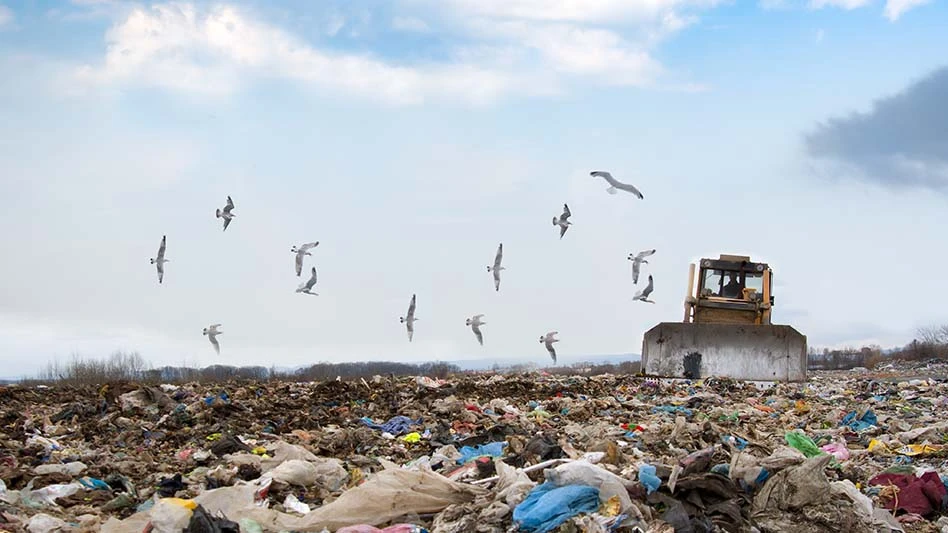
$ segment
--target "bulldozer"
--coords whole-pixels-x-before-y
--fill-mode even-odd
[[[680,322],[662,322],[648,330],[643,337],[641,360],[643,374],[650,377],[696,379],[712,377],[725,377],[738,380],[770,382],[798,382],[807,380],[807,338],[790,325],[776,325],[771,322],[774,304],[773,287],[773,271],[767,263],[756,262],[743,255],[722,254],[716,259],[702,258],[697,265],[692,263],[689,268],[688,291],[684,305],[684,320]]]

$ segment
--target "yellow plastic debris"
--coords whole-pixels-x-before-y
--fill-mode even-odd
[[[418,443],[421,439],[421,435],[417,432],[411,432],[400,439],[409,443]]]
[[[206,440],[210,441],[214,441],[218,440],[222,437],[222,433],[217,432],[219,433],[214,433],[207,436]]]
[[[609,517],[617,516],[621,510],[621,503],[618,494],[610,498],[606,501],[601,503],[598,513],[604,516]]]
[[[357,486],[361,483],[364,478],[362,471],[357,467],[350,469],[350,480],[348,484],[348,488],[352,488]]]
[[[897,453],[904,455],[911,456],[925,455],[939,452],[944,448],[939,445],[927,445],[911,444],[909,445],[905,445],[897,449]]]
[[[266,447],[262,446],[257,446],[251,450],[251,453],[257,455],[264,455],[268,452],[267,451]]]
[[[170,503],[192,510],[193,510],[197,507],[197,503],[190,499],[186,499],[171,497],[167,498],[161,498],[161,500]]]
[[[884,454],[891,453],[891,451],[886,444],[876,439],[872,439],[869,444],[867,450],[871,452],[880,453]]]

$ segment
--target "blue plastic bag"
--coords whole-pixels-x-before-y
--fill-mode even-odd
[[[849,426],[852,430],[857,432],[865,430],[877,424],[877,417],[872,410],[868,410],[861,418],[857,419],[857,412],[853,411],[844,416],[839,425],[844,425]]]
[[[638,470],[638,478],[641,483],[646,489],[648,495],[657,490],[658,490],[661,484],[661,479],[656,474],[656,467],[648,464],[642,464]]]
[[[423,418],[413,420],[406,416],[398,415],[393,417],[383,424],[376,424],[371,418],[363,417],[360,420],[367,426],[373,429],[379,430],[397,436],[410,432],[410,427],[423,424]]]
[[[508,446],[506,441],[499,441],[481,445],[473,446],[463,446],[459,451],[461,457],[457,459],[457,464],[465,464],[479,457],[487,456],[496,457],[502,457],[504,446]]]
[[[558,487],[549,482],[534,487],[531,493],[513,510],[513,520],[519,527],[520,531],[535,533],[545,533],[553,530],[570,518],[581,513],[592,513],[599,509],[599,492],[598,488],[582,485],[569,485]]]

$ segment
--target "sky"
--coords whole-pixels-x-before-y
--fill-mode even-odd
[[[939,295],[948,292],[944,238],[948,184],[948,6],[938,0],[760,0],[438,0],[136,3],[104,0],[0,1],[0,286],[0,361],[6,376],[32,375],[51,361],[136,350],[153,365],[302,365],[319,361],[394,360],[549,359],[538,337],[556,329],[561,357],[640,352],[643,333],[659,322],[682,320],[689,262],[723,253],[745,254],[774,268],[775,323],[794,325],[815,346],[902,345],[923,325],[948,323]],[[303,268],[318,268],[317,296],[298,295],[291,246],[319,240]],[[644,201],[624,193],[610,196],[591,170],[606,170],[641,189]],[[628,253],[657,248],[633,286]],[[418,299],[414,341],[399,322],[413,293]],[[500,241],[505,253],[500,292],[487,271]],[[162,285],[149,263],[167,234],[166,271]],[[214,213],[231,195],[237,215],[225,233]],[[550,222],[569,203],[573,225],[562,240]],[[649,273],[654,276],[654,305],[631,300]],[[484,346],[478,345],[464,318],[484,313]],[[220,356],[200,332],[211,323],[221,323]]]

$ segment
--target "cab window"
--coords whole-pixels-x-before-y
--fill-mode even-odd
[[[751,273],[747,274],[746,286],[745,284],[744,275],[741,271],[737,271],[714,269],[709,269],[704,272],[702,290],[704,295],[739,299],[743,297],[743,289],[745,286],[757,289],[760,293],[762,290],[762,275],[755,275]]]
[[[745,273],[745,281],[744,286],[747,288],[751,288],[756,289],[756,293],[759,295],[763,295],[763,273],[749,273]]]
[[[724,271],[709,269],[704,271],[704,277],[702,285],[702,294],[709,296],[720,296],[721,283],[723,272]]]

